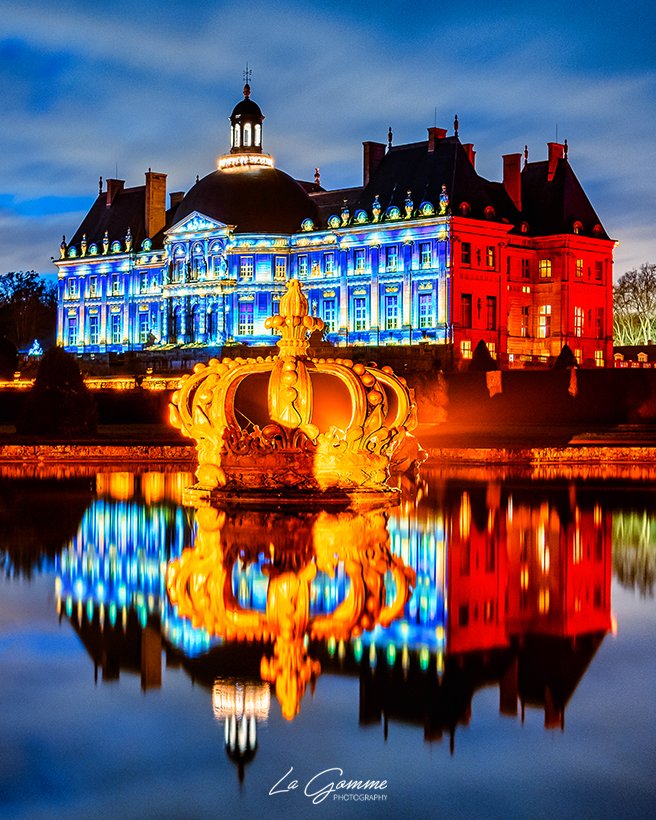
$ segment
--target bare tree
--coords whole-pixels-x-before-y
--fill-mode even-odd
[[[614,340],[616,345],[642,345],[651,340],[656,341],[656,263],[643,263],[639,268],[630,270],[621,277],[614,289]]]

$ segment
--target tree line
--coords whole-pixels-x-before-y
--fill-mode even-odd
[[[44,349],[54,344],[56,332],[57,289],[54,283],[47,281],[34,271],[13,271],[0,275],[0,337],[8,340],[19,349],[28,347],[37,338]]]
[[[644,345],[651,341],[656,343],[656,263],[645,262],[638,268],[634,268],[621,276],[614,288],[614,309],[613,313],[614,335],[615,346],[634,345]]]

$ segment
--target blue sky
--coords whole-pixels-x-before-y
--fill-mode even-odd
[[[320,166],[324,188],[361,184],[362,140],[384,141],[391,124],[395,143],[422,140],[433,123],[451,130],[455,112],[459,113],[461,141],[475,143],[478,171],[492,180],[502,178],[501,154],[529,149],[531,161],[545,159],[547,141],[568,139],[572,165],[611,236],[621,241],[616,253],[616,276],[645,260],[656,261],[656,48],[656,4],[649,2],[484,2],[473,0],[466,4],[361,2],[327,4],[295,1],[235,3],[71,0],[0,1],[0,97],[0,272],[19,269],[51,272],[62,234],[72,235],[98,191],[98,177],[120,176],[129,185],[142,185],[147,168],[168,173],[168,191],[189,189],[197,176],[210,172],[228,143],[228,115],[240,95],[245,61],[253,68],[253,96],[265,112],[264,143],[279,167],[298,178],[312,179],[314,167]]]

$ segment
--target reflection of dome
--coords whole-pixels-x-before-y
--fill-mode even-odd
[[[245,765],[253,759],[257,750],[257,720],[267,720],[270,706],[270,693],[268,683],[246,683],[232,679],[217,679],[214,684],[212,697],[214,714],[217,719],[225,719],[225,746],[227,755],[238,767],[239,780],[243,782]]]
[[[301,222],[308,217],[317,219],[316,207],[302,187],[289,175],[275,168],[251,166],[237,171],[216,171],[203,178],[190,189],[178,207],[174,220],[176,224],[195,211],[229,225],[235,225],[238,232],[258,232],[291,233],[300,229]]]

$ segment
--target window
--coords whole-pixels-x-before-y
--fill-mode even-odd
[[[96,276],[92,276],[89,280],[89,297],[95,297],[99,295],[98,286],[98,281]]]
[[[245,123],[243,127],[243,143],[245,147],[251,147],[252,128],[250,123]]]
[[[461,294],[461,324],[463,328],[472,328],[472,294]]]
[[[237,125],[234,129],[234,145],[235,149],[240,147],[241,139],[240,140],[241,134],[241,130],[239,125]]]
[[[496,330],[497,324],[496,313],[497,315],[496,305],[497,301],[495,296],[487,296],[486,300],[487,316],[487,321],[486,325],[488,330]]]
[[[386,246],[386,271],[396,271],[398,266],[398,246],[396,245]]]
[[[424,243],[420,243],[420,266],[422,269],[426,268],[430,268],[432,265],[432,248],[430,242],[426,242]]]
[[[111,290],[113,295],[119,295],[121,292],[121,285],[120,276],[117,274],[113,274],[111,280]]]
[[[596,308],[595,322],[596,338],[601,339],[605,337],[604,328],[604,320],[605,316],[604,312],[604,308]]]
[[[521,306],[520,323],[520,336],[525,338],[529,336],[529,306]]]
[[[184,281],[185,258],[180,257],[174,260],[172,275],[172,282],[180,282]]]
[[[472,345],[471,340],[462,340],[460,345],[461,349],[461,355],[463,359],[472,359]]]
[[[77,345],[77,317],[68,317],[68,345]]]
[[[240,260],[240,278],[244,280],[250,280],[253,278],[254,268],[254,258],[251,256],[243,256]]]
[[[471,243],[467,242],[463,242],[461,246],[461,263],[468,266],[471,265]]]
[[[595,280],[600,282],[603,281],[603,261],[595,261],[594,267],[595,271]]]
[[[526,258],[522,258],[521,263],[521,272],[522,278],[526,279],[530,279],[530,259]]]
[[[365,249],[355,249],[354,254],[354,270],[357,272],[363,272],[365,268]]]
[[[192,258],[192,264],[190,280],[195,281],[204,278],[206,267],[205,259],[202,255],[197,255]]]
[[[284,281],[286,278],[286,257],[282,256],[276,256],[274,266],[274,279],[278,281]]]
[[[489,352],[492,357],[492,358],[496,360],[496,343],[494,342],[488,342],[486,346],[487,346]]]
[[[604,350],[595,350],[595,365],[598,367],[604,367]]]
[[[462,604],[459,606],[458,617],[458,627],[467,627],[469,624],[469,608],[468,604]]]
[[[574,307],[574,335],[577,337],[581,337],[583,334],[584,312],[582,307]]]
[[[575,265],[576,265],[575,269],[575,273],[577,278],[583,278],[584,263],[584,259],[576,259]]]
[[[148,290],[148,273],[141,273],[140,278],[140,293],[146,293]]]
[[[238,335],[253,335],[254,330],[253,317],[253,302],[239,302],[238,329]]]
[[[89,318],[89,343],[92,345],[97,345],[99,341],[99,315],[91,315]]]
[[[487,246],[486,251],[486,263],[487,267],[492,268],[496,268],[496,250],[494,246]]]
[[[336,332],[336,304],[335,299],[325,299],[323,303],[323,320],[328,332]]]
[[[539,307],[538,318],[538,338],[548,338],[551,334],[551,305],[543,305]]]
[[[143,344],[147,343],[149,332],[149,315],[147,311],[139,312],[139,342]]]
[[[357,331],[365,330],[366,326],[366,299],[363,297],[357,297],[353,299],[354,315],[354,330]]]
[[[78,293],[78,281],[74,278],[70,278],[68,281],[68,297],[77,297]]]
[[[543,279],[547,278],[551,278],[552,274],[552,263],[550,259],[541,259],[538,264],[539,266],[539,276]]]
[[[432,293],[420,293],[418,299],[419,327],[422,328],[430,327],[433,325],[432,310]]]
[[[394,329],[398,327],[398,295],[392,295],[390,296],[386,296],[385,301],[385,325],[386,329]]]
[[[111,338],[112,344],[121,344],[122,318],[120,313],[111,313]]]
[[[333,252],[328,252],[324,254],[324,268],[326,275],[332,275],[334,272],[334,268],[335,256]]]
[[[298,272],[299,278],[307,277],[308,271],[308,259],[307,255],[302,255],[298,257]]]
[[[261,144],[261,125],[258,123],[254,125],[254,145],[259,148]]]

